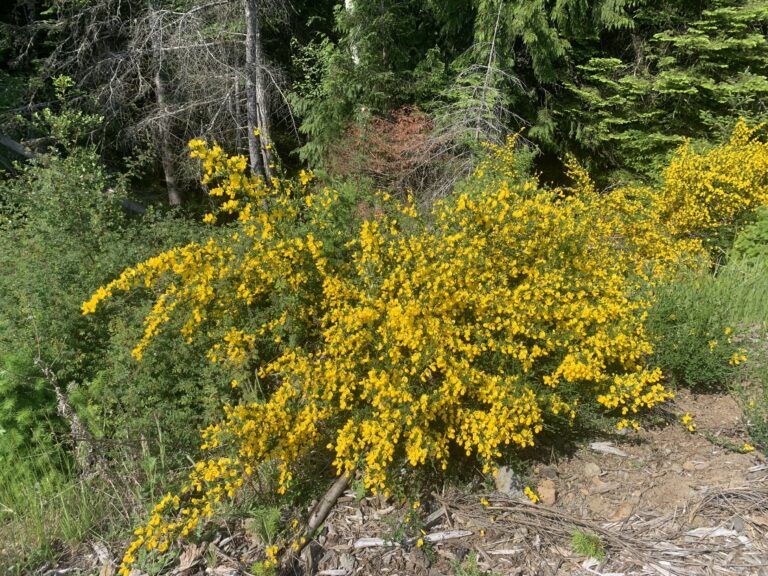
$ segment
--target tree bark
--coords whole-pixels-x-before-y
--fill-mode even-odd
[[[28,150],[20,143],[12,139],[1,133],[0,134],[0,145],[1,145],[10,150],[16,154],[26,159],[31,159],[35,157],[34,153]]]
[[[173,148],[171,144],[170,124],[166,100],[165,83],[163,75],[163,55],[160,25],[154,9],[150,8],[150,18],[152,29],[152,45],[156,68],[153,80],[157,107],[159,112],[158,128],[160,144],[160,152],[168,196],[168,201],[171,206],[177,206],[181,204],[182,200],[177,181],[174,161]]]
[[[263,69],[264,63],[264,57],[261,36],[261,16],[259,12],[259,6],[260,0],[244,0],[245,4],[246,34],[246,80],[247,120],[249,153],[251,170],[255,174],[262,174],[268,181],[272,174],[271,166],[272,162],[271,148],[270,120]]]
[[[356,29],[352,28],[349,32],[351,53],[353,64],[358,65],[360,61],[358,44],[356,38]],[[345,0],[345,10],[351,17],[354,13],[355,8],[354,4],[354,0]]]

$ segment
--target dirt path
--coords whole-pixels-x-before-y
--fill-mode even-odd
[[[351,574],[462,574],[456,565],[463,565],[467,576],[489,573],[504,575],[563,574],[618,575],[745,575],[768,576],[768,466],[763,455],[753,452],[742,455],[721,445],[743,446],[746,438],[738,405],[728,396],[697,396],[680,394],[671,411],[693,414],[698,430],[692,434],[678,422],[613,438],[610,442],[583,447],[570,456],[534,467],[534,480],[545,503],[534,505],[513,489],[509,493],[467,494],[454,493],[436,496],[432,512],[426,509],[422,515],[428,518],[423,547],[415,539],[385,542],[396,535],[392,528],[401,522],[405,512],[372,498],[356,504],[350,496],[336,508],[318,548],[317,574],[336,576]],[[602,562],[574,552],[571,538],[574,530],[597,535],[606,555]],[[477,558],[476,571],[471,572],[471,556]],[[447,538],[431,544],[430,539]]]

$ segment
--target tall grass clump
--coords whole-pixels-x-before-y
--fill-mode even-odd
[[[657,338],[653,359],[676,385],[702,391],[733,390],[741,401],[745,413],[746,423],[755,444],[764,449],[768,446],[768,258],[761,253],[765,245],[759,240],[766,216],[762,216],[757,222],[747,227],[737,238],[729,261],[720,267],[685,271],[659,289],[656,303],[650,312],[648,323],[649,329]]]
[[[99,541],[112,550],[123,544],[125,535],[145,508],[160,497],[167,481],[179,473],[169,465],[164,455],[166,447],[161,444],[158,455],[151,454],[147,446],[138,456],[126,448],[105,467],[84,475],[72,458],[70,449],[60,444],[3,457],[0,469],[0,573],[26,575],[45,564],[53,566],[79,557],[90,542]]]
[[[102,490],[97,490],[86,481],[79,479],[65,453],[60,448],[51,448],[47,453],[33,453],[15,461],[13,467],[5,467],[0,476],[0,567],[10,574],[25,574],[27,570],[63,555],[79,546],[102,528],[106,519],[111,513],[108,494]]]

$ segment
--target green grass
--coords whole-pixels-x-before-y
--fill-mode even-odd
[[[575,553],[581,556],[589,557],[601,561],[605,559],[606,555],[602,541],[598,535],[577,529],[572,533],[571,546]]]
[[[18,575],[31,573],[47,563],[53,564],[78,556],[78,551],[92,541],[102,541],[117,556],[141,516],[156,503],[157,487],[166,474],[160,463],[163,458],[150,458],[146,453],[139,458],[123,455],[121,469],[114,468],[105,474],[87,478],[81,477],[61,447],[55,446],[47,450],[24,455],[0,456],[0,574]]]
[[[467,555],[463,562],[454,564],[454,576],[495,576],[494,572],[481,570],[477,560],[477,556],[474,552]]]
[[[262,506],[254,509],[250,512],[250,517],[246,522],[246,528],[249,533],[265,546],[274,545],[281,530],[281,508],[274,506]]]
[[[721,268],[715,276],[709,292],[719,304],[723,306],[728,317],[737,325],[758,326],[765,328],[768,324],[768,259],[752,259],[734,260]]]
[[[768,449],[768,261],[764,258],[733,259],[713,273],[707,270],[684,274],[674,282],[660,289],[657,304],[649,315],[648,326],[656,338],[656,351],[653,360],[671,380],[673,385],[698,390],[732,392],[742,405],[752,444],[763,450]],[[745,355],[748,360],[735,366],[728,362],[734,354]]]
[[[745,417],[745,423],[753,445],[764,451],[768,450],[768,258],[751,258],[732,261],[726,265],[716,277],[714,284],[719,303],[724,309],[735,330],[734,343],[747,355],[747,361],[739,365],[737,373],[729,386],[741,403]]]
[[[108,507],[107,496],[103,491],[96,490],[85,481],[73,476],[67,463],[56,449],[47,454],[37,454],[26,459],[17,459],[0,477],[0,543],[0,569],[11,574],[20,574],[46,561],[54,561],[87,540],[100,530],[103,517],[102,513]]]
[[[768,451],[768,328],[752,334],[753,341],[745,343],[747,360],[742,366],[738,378],[732,387],[734,394],[739,401],[744,412],[745,424],[750,435],[751,443],[756,447],[764,452]]]
[[[765,348],[765,335],[768,328],[768,262],[757,260],[736,260],[718,269],[714,274],[707,270],[684,272],[672,282],[658,290],[657,299],[648,319],[648,327],[656,339],[656,361],[678,385],[693,388],[700,387],[719,388],[732,382],[736,373],[742,371],[729,365],[728,361],[734,352],[743,349],[760,359]]]

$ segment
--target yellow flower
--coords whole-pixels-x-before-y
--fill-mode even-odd
[[[305,186],[311,182],[315,179],[315,174],[311,171],[306,171],[302,169],[299,173],[299,180],[302,186]]]
[[[267,547],[265,553],[269,562],[276,563],[277,555],[279,548],[277,545],[272,545]]]
[[[729,365],[736,366],[742,363],[747,361],[747,357],[743,351],[738,351],[733,353],[733,354],[729,360]]]
[[[185,342],[208,342],[207,358],[238,375],[250,373],[267,384],[264,398],[226,406],[222,419],[203,432],[203,457],[189,474],[177,497],[163,498],[125,554],[120,572],[126,575],[139,549],[150,550],[191,534],[265,462],[275,466],[279,494],[289,490],[298,464],[326,444],[337,474],[361,473],[366,491],[389,494],[392,475],[403,467],[438,466],[445,471],[456,451],[475,459],[489,473],[506,451],[533,447],[544,426],[553,419],[572,423],[586,405],[598,404],[623,427],[636,425],[636,415],[672,398],[661,370],[649,363],[655,348],[645,320],[655,300],[657,286],[674,278],[680,267],[697,267],[708,254],[705,241],[768,200],[768,145],[757,130],[740,121],[728,142],[701,153],[686,144],[674,155],[659,186],[626,186],[603,193],[572,157],[566,163],[571,184],[554,189],[516,172],[516,135],[502,145],[491,145],[466,186],[435,204],[429,216],[419,215],[414,202],[384,192],[360,209],[361,224],[342,230],[337,217],[347,206],[337,191],[310,186],[311,172],[302,172],[295,181],[272,176],[269,182],[249,172],[246,158],[200,140],[190,141],[190,155],[201,162],[202,181],[219,210],[232,215],[232,225],[204,241],[173,248],[126,270],[81,305],[86,316],[116,294],[142,289],[156,296],[132,355],[140,361],[161,333],[177,324]],[[734,366],[747,360],[741,349],[730,360]],[[686,413],[680,420],[693,433],[693,417]],[[525,496],[536,502],[539,496],[529,487]],[[238,456],[220,459],[223,450]]]
[[[536,493],[530,486],[526,486],[524,490],[524,493],[533,504],[537,503],[540,501],[540,497]]]

